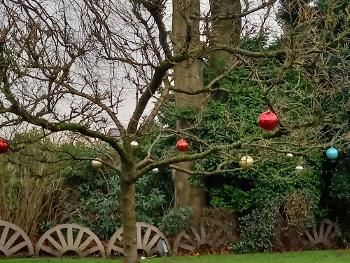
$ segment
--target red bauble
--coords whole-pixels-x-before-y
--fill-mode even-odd
[[[5,140],[1,138],[0,139],[0,154],[2,153],[6,153],[8,151],[9,147],[9,143]]]
[[[260,127],[264,129],[269,131],[274,129],[278,124],[279,121],[277,116],[274,112],[268,111],[261,113],[258,119],[258,120]]]
[[[177,150],[182,151],[188,151],[189,149],[189,145],[186,140],[182,139],[181,139],[177,142],[176,146]]]

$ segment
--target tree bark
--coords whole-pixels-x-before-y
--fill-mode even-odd
[[[230,47],[237,47],[240,42],[241,29],[242,25],[241,18],[236,19],[216,20],[212,20],[211,37],[210,42],[212,46],[223,45]],[[208,62],[210,78],[213,79],[222,74],[236,62],[236,57],[227,51],[214,51],[210,53]],[[232,14],[239,14],[241,11],[241,4],[240,0],[210,0],[211,13],[213,17],[218,16],[222,16]],[[227,93],[219,90],[214,92],[214,98],[224,101],[229,97]],[[235,220],[231,223],[237,237],[238,236],[237,227],[237,217],[234,215]],[[220,83],[216,83],[214,88],[219,87]]]
[[[241,25],[241,18],[236,19],[216,20],[215,19],[212,21],[211,36],[210,42],[212,46],[220,45],[224,45],[233,47],[237,47],[240,41]],[[225,70],[229,68],[234,64],[236,60],[235,56],[228,52],[224,51],[214,51],[210,53],[208,64],[209,62],[209,73],[212,79],[222,74]],[[223,16],[229,14],[239,14],[241,11],[241,5],[240,0],[210,0],[211,13],[213,17],[218,16]],[[227,98],[227,94],[226,94],[221,91],[214,92],[214,97],[221,100],[225,100]]]
[[[124,263],[138,263],[137,246],[137,234],[136,223],[135,190],[135,183],[129,180],[131,178],[135,178],[137,172],[134,165],[130,164],[125,164],[123,163],[121,180],[120,184],[121,190],[121,202],[123,234]]]
[[[206,206],[206,201],[204,189],[201,187],[193,185],[190,181],[190,175],[179,171],[173,171],[173,179],[175,191],[175,208],[186,207],[191,207],[194,211],[195,215],[199,213],[201,209]],[[183,162],[180,167],[191,170],[192,162]]]
[[[238,46],[240,41],[241,25],[241,18],[236,19],[216,20],[215,19],[212,21],[211,36],[210,42],[212,46],[221,45],[225,45],[229,46],[234,47]],[[218,16],[223,16],[229,14],[239,14],[241,11],[241,5],[240,0],[210,0],[211,13],[213,17]],[[235,62],[235,57],[231,54],[225,51],[213,51],[210,55],[209,60],[209,64],[210,68],[216,76],[221,74],[224,70]]]
[[[174,42],[174,49],[175,53],[181,53],[188,45],[193,46],[198,45],[200,41],[199,28],[199,20],[190,20],[189,17],[192,14],[199,14],[200,6],[199,0],[173,0],[172,30]],[[205,191],[200,187],[194,186],[190,181],[190,175],[179,171],[173,171],[173,178],[175,190],[175,207],[192,207],[195,213],[205,206]],[[201,60],[195,59],[191,59],[178,64],[174,68],[174,84],[177,89],[192,91],[203,89],[203,64]],[[177,106],[190,108],[196,111],[200,110],[206,100],[206,95],[188,95],[181,93],[175,93],[175,101]],[[179,130],[190,127],[192,124],[184,119],[177,122],[177,128]],[[184,162],[177,165],[188,170],[192,168],[192,162]],[[187,21],[190,21],[190,25],[187,24],[185,18],[187,15]],[[186,41],[190,41],[188,44]]]

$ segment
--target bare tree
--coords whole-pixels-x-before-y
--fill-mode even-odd
[[[135,181],[156,167],[169,166],[183,174],[197,173],[188,166],[175,164],[193,161],[215,153],[241,147],[243,142],[247,144],[264,140],[258,137],[248,141],[244,139],[227,145],[211,145],[191,134],[189,124],[179,124],[177,131],[154,125],[158,114],[171,93],[176,92],[178,105],[192,105],[199,111],[206,95],[215,91],[216,83],[237,67],[246,67],[254,71],[257,59],[277,59],[281,61],[281,71],[278,76],[262,81],[257,74],[255,79],[266,88],[266,94],[283,78],[284,70],[294,65],[300,66],[308,55],[321,53],[326,46],[318,45],[314,47],[307,45],[295,47],[293,42],[288,42],[279,50],[255,52],[237,47],[238,39],[234,39],[232,43],[219,39],[211,41],[210,27],[216,28],[221,24],[215,21],[237,20],[274,4],[277,0],[261,1],[256,5],[227,13],[217,12],[202,14],[197,0],[173,0],[173,33],[169,32],[166,1],[158,0],[56,0],[2,0],[0,10],[3,19],[0,30],[0,103],[1,127],[23,123],[28,123],[53,132],[68,131],[101,140],[109,144],[120,157],[121,163],[122,222],[124,230],[123,238],[126,263],[137,263],[135,200]],[[196,151],[179,155],[174,151],[159,159],[153,158],[152,149],[158,142],[158,138],[170,136],[188,136],[201,146]],[[236,62],[217,74],[207,86],[202,85],[202,61],[214,52],[224,52],[235,58]],[[141,159],[131,143],[150,133],[160,134]],[[126,127],[119,118],[122,103],[132,104],[125,100],[131,93],[136,102]],[[109,126],[116,126],[120,134],[120,140],[109,136],[106,131]],[[268,136],[279,136],[281,131]],[[204,30],[199,30],[200,20]],[[223,172],[220,168],[212,174]],[[295,58],[295,53],[302,55]],[[270,104],[266,96],[265,101]]]

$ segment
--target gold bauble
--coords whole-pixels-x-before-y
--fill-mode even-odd
[[[239,162],[240,167],[243,169],[248,169],[252,167],[254,163],[254,159],[250,156],[246,155],[247,156],[242,156]]]

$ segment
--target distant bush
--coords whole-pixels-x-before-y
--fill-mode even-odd
[[[159,222],[158,226],[161,231],[165,234],[170,236],[174,236],[187,227],[189,223],[192,213],[192,209],[190,208],[177,208],[179,209],[173,208],[175,209],[170,209],[163,217],[161,221]]]
[[[263,252],[267,251],[271,251],[275,245],[276,237],[277,239],[278,227],[281,219],[280,217],[279,210],[280,204],[278,200],[271,200],[262,208],[253,210],[252,212],[247,215],[240,218],[239,221],[239,225],[241,233],[239,242],[233,245],[233,248],[236,253],[250,253],[258,251]]]
[[[70,203],[67,203],[67,212],[66,221],[78,223],[88,227],[102,239],[109,239],[112,235],[121,225],[121,199],[119,171],[105,167],[96,170],[92,168],[90,161],[75,161],[74,165],[71,166],[64,176],[66,185],[72,190],[72,199]],[[136,204],[137,220],[155,225],[158,225],[160,219],[171,204],[173,193],[172,182],[170,172],[166,169],[161,168],[157,174],[151,173],[144,176],[137,181],[136,186]],[[96,157],[96,150],[90,148],[85,148],[80,151],[79,155],[81,158],[86,157]]]

